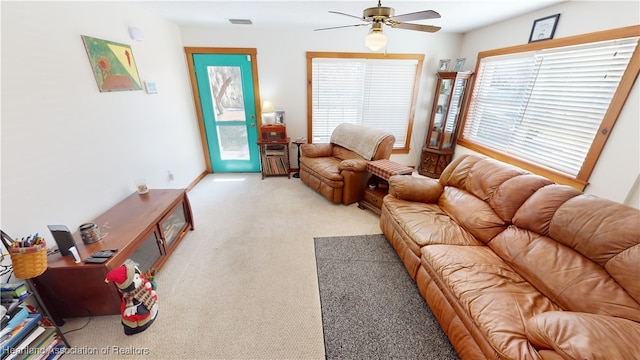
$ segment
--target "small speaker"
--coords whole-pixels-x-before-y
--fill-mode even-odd
[[[48,227],[59,249],[62,256],[70,255],[70,248],[76,245],[75,241],[71,233],[66,225],[48,225]]]

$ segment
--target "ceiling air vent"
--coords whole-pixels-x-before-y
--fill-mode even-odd
[[[252,23],[252,21],[248,19],[228,19],[231,24],[249,25],[253,24]]]

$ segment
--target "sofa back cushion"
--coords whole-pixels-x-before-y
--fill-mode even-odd
[[[498,216],[488,204],[474,195],[465,190],[450,186],[444,188],[444,190],[438,201],[438,206],[457,223],[483,243],[486,243],[505,229],[508,224]]]
[[[363,159],[362,156],[361,156],[354,152],[341,146],[333,144],[332,149],[332,156],[341,160],[354,159]]]
[[[527,172],[519,168],[486,157],[474,155],[463,155],[451,163],[442,174],[439,180],[441,184],[445,189],[439,201],[439,206],[458,223],[484,243],[486,243],[505,229],[511,223],[513,215],[526,199],[538,189],[552,183],[550,180]]]
[[[539,290],[565,310],[610,315],[640,321],[640,285],[637,278],[640,273],[640,226],[640,211],[608,200],[584,194],[573,188],[561,185],[549,185],[535,192],[513,216],[513,225],[490,241],[489,246],[521,275]]]
[[[614,279],[623,286],[636,301],[640,302],[640,236],[640,211],[605,199],[585,194],[581,194],[567,201],[558,208],[552,219],[549,229],[549,235],[565,245],[572,248],[592,261],[605,268]]]
[[[463,189],[488,204],[499,217],[506,223],[511,223],[513,215],[529,196],[539,189],[554,182],[543,177],[529,173],[521,169],[493,159],[476,155],[463,155],[451,163],[441,175],[440,181],[443,186],[449,186]]]
[[[451,163],[438,179],[445,188],[437,204],[459,224],[483,242],[508,263],[523,277],[565,310],[605,314],[640,321],[640,211],[611,201],[584,194],[573,187],[555,184],[547,179],[490,158],[476,155],[462,155]]]
[[[527,230],[512,225],[502,233],[497,236],[489,243],[489,247],[518,273],[543,294],[564,310],[591,313],[621,317],[640,322],[640,306],[610,275],[605,269],[574,250],[549,237]]]

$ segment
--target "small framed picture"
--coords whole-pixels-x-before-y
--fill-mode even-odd
[[[454,67],[454,71],[461,71],[463,67],[466,60],[466,58],[458,58],[455,63]]]
[[[557,14],[538,19],[534,21],[529,40],[529,43],[539,41],[551,39],[553,38],[560,15],[561,14]]]
[[[278,124],[285,124],[285,112],[283,111],[275,111],[275,123]]]
[[[157,94],[158,92],[157,88],[156,83],[155,81],[146,81],[144,82],[146,93],[149,94]]]
[[[448,70],[451,60],[452,59],[444,59],[439,61],[438,70],[440,72],[444,72]]]

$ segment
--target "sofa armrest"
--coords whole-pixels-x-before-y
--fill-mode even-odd
[[[389,194],[394,196],[399,199],[407,201],[411,201],[427,203],[436,203],[438,200],[444,189],[437,179],[421,178],[408,175],[394,175],[389,178]]]
[[[312,144],[306,143],[308,144],[302,144],[300,148],[301,152],[301,156],[310,157],[327,157],[332,156],[332,152],[333,144],[327,143]]]
[[[347,159],[342,161],[341,161],[338,167],[339,171],[348,170],[358,172],[366,171],[366,167],[368,162],[366,160],[362,159]]]
[[[552,311],[540,314],[529,319],[526,323],[526,334],[530,342],[539,349],[553,349],[564,358],[577,359],[634,359],[638,353],[638,339],[640,339],[640,323],[625,319],[612,316],[564,311]]]

